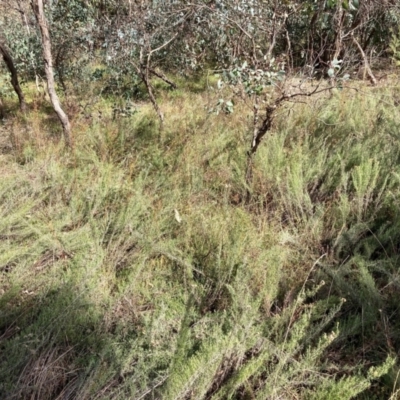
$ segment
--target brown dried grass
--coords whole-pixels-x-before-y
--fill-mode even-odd
[[[78,370],[73,363],[73,347],[68,347],[64,348],[51,346],[39,352],[36,357],[30,358],[19,378],[17,386],[17,390],[9,399],[41,400],[48,399],[70,399],[75,398],[77,387],[77,376]]]

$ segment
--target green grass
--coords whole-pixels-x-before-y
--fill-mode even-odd
[[[280,110],[273,130],[266,136],[255,157],[252,183],[246,182],[245,172],[251,133],[251,118],[245,106],[237,103],[234,116],[208,114],[207,110],[217,102],[216,94],[195,89],[160,95],[161,106],[166,116],[165,129],[160,133],[156,116],[148,104],[142,104],[138,113],[129,118],[112,118],[110,102],[104,99],[87,107],[82,115],[69,100],[74,126],[74,151],[64,150],[59,129],[43,122],[52,115],[39,99],[30,99],[35,110],[24,119],[16,115],[1,128],[2,141],[11,140],[11,149],[0,157],[0,397],[22,399],[279,399],[320,399],[387,398],[397,390],[398,312],[399,192],[400,178],[398,129],[400,122],[395,104],[396,89],[379,88],[354,92],[346,90]]]

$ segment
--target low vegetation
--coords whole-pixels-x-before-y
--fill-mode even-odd
[[[400,169],[400,87],[395,69],[400,60],[400,9],[396,1],[320,0],[211,0],[137,1],[119,0],[4,0],[0,1],[0,149],[0,399],[37,400],[254,400],[292,400],[400,399],[399,337]]]
[[[254,157],[251,183],[245,175],[253,119],[244,103],[237,103],[232,115],[209,113],[218,100],[218,93],[199,83],[174,91],[157,94],[166,116],[163,131],[159,130],[159,119],[149,103],[134,104],[135,111],[125,116],[116,110],[112,98],[85,104],[78,98],[65,102],[74,127],[74,150],[67,150],[63,144],[61,128],[44,100],[26,87],[29,115],[18,114],[15,98],[4,101],[8,117],[2,122],[0,168],[0,352],[0,398],[18,399],[304,399],[397,398],[399,368],[396,357],[399,350],[399,204],[400,192],[398,86],[332,90],[302,102],[285,104],[277,114],[272,130],[267,134]]]

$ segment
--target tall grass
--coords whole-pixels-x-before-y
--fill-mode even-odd
[[[389,89],[368,90],[364,93],[343,91],[326,98],[281,110],[273,130],[265,139],[255,157],[253,179],[249,186],[244,177],[251,121],[244,106],[238,105],[234,116],[208,114],[209,104],[216,100],[213,94],[186,92],[164,95],[161,100],[167,119],[162,133],[150,108],[144,104],[132,118],[112,117],[111,107],[104,102],[101,116],[95,107],[75,116],[75,150],[66,153],[57,141],[59,132],[41,124],[48,112],[39,106],[24,120],[18,116],[3,126],[2,135],[11,134],[11,150],[0,155],[0,347],[0,398],[21,399],[203,399],[353,398],[369,391],[387,398],[397,390],[396,338],[399,331],[396,316],[398,296],[398,235],[399,148],[397,134],[400,121],[395,111],[395,96]]]

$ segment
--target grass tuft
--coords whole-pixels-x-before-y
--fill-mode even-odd
[[[202,399],[353,398],[369,391],[388,398],[397,391],[397,333],[399,225],[399,121],[393,89],[344,90],[281,109],[271,132],[265,138],[255,156],[252,182],[246,182],[245,171],[251,136],[251,120],[245,104],[236,104],[233,116],[209,114],[208,110],[219,100],[203,78],[186,90],[159,92],[159,100],[167,121],[161,132],[156,116],[148,104],[138,104],[138,111],[127,117],[113,114],[113,99],[104,98],[81,107],[69,99],[75,134],[73,151],[64,150],[53,115],[40,98],[31,98],[32,111],[26,116],[17,115],[2,123],[0,134],[0,353],[0,397],[24,399]]]

